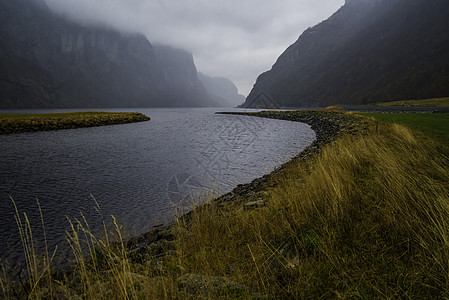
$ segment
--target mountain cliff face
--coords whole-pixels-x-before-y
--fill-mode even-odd
[[[0,25],[0,108],[81,107],[146,107],[215,106],[219,105],[207,93],[198,78],[192,55],[182,50],[159,46],[155,47],[142,35],[121,33],[111,29],[80,25],[53,14],[42,0],[0,0],[0,16],[2,21]]]
[[[381,101],[438,97],[449,96],[449,22],[449,0],[347,0],[344,6],[328,19],[304,32],[278,59],[270,71],[261,74],[243,107],[257,107],[268,98],[277,105],[287,107],[318,105],[323,106],[335,104],[362,104]]]
[[[220,107],[226,105],[226,100],[222,102],[209,94],[199,78],[199,73],[197,73],[192,54],[186,51],[169,46],[163,45],[154,45],[154,52],[157,65],[161,72],[161,80],[163,85],[177,87],[172,92],[174,96],[172,101],[174,106],[183,107],[185,102],[195,104],[192,106],[209,106]]]
[[[206,89],[209,94],[213,97],[219,102],[225,104],[230,107],[236,107],[240,105],[245,102],[246,98],[242,95],[238,93],[238,89],[232,81],[226,78],[220,77],[212,77],[199,73],[197,74],[201,82]]]

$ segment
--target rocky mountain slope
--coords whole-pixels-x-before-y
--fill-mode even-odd
[[[0,85],[0,108],[90,107],[181,107],[220,106],[218,102],[210,97],[198,78],[192,55],[182,50],[161,46],[153,46],[144,35],[123,33],[105,27],[85,26],[74,23],[52,13],[42,0],[0,0]]]
[[[287,107],[341,104],[363,104],[382,101],[442,97],[449,95],[449,20],[449,0],[347,0],[345,4],[330,18],[315,26],[306,30],[278,59],[270,71],[260,75],[244,106],[249,107],[267,106],[266,102],[272,102],[276,105]]]
[[[232,81],[226,78],[220,77],[211,77],[201,73],[198,73],[198,76],[201,82],[211,96],[215,98],[219,103],[228,104],[227,106],[237,107],[245,102],[246,98],[242,95],[238,93],[238,89]]]

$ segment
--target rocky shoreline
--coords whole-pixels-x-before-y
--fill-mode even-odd
[[[353,134],[361,130],[362,121],[358,118],[345,113],[321,111],[263,111],[255,113],[225,112],[218,114],[243,115],[283,120],[305,123],[311,126],[316,135],[316,140],[302,151],[295,157],[272,172],[254,180],[251,183],[239,185],[230,192],[221,196],[215,200],[219,203],[236,201],[236,198],[242,198],[253,199],[245,207],[250,207],[261,199],[257,198],[256,194],[274,185],[271,178],[275,178],[286,166],[299,159],[304,160],[308,157],[315,154],[325,145],[336,139],[339,134],[343,132]]]
[[[235,112],[224,112],[218,114],[241,115],[278,119],[306,123],[316,132],[316,139],[311,145],[302,151],[295,157],[272,172],[247,184],[240,184],[230,192],[214,199],[212,203],[224,208],[230,204],[234,204],[246,210],[256,209],[267,205],[267,190],[276,186],[277,179],[283,177],[282,173],[289,165],[301,160],[305,160],[318,153],[323,146],[333,141],[341,134],[360,134],[366,131],[368,127],[366,121],[355,115],[346,113],[326,111],[263,111],[255,113]],[[158,226],[149,232],[138,237],[130,238],[125,245],[129,251],[131,260],[139,264],[151,261],[154,270],[161,274],[167,273],[167,266],[172,257],[176,257],[176,234],[177,226],[172,224],[167,226]],[[186,293],[193,296],[197,295],[199,291],[210,288],[211,282],[215,289],[232,289],[257,298],[261,296],[258,292],[232,281],[225,277],[214,277],[189,273],[184,274],[181,266],[175,266],[179,275],[176,281],[180,293]],[[194,213],[188,212],[178,219],[188,225]],[[207,207],[208,203],[198,207],[197,212]],[[172,264],[169,268],[174,268]]]
[[[362,119],[354,115],[339,112],[325,111],[262,111],[257,113],[249,112],[220,112],[216,114],[238,115],[242,115],[300,122],[308,124],[316,132],[316,137],[315,141],[296,156],[272,172],[254,180],[246,184],[240,184],[231,191],[213,200],[216,203],[223,206],[230,203],[239,203],[246,209],[252,209],[265,205],[265,191],[269,188],[273,188],[276,184],[274,179],[289,165],[298,160],[304,160],[313,155],[317,154],[323,146],[333,141],[342,133],[351,134],[358,134],[363,132],[367,127]],[[159,225],[152,230],[140,236],[129,239],[127,243],[127,247],[139,260],[143,260],[148,256],[162,258],[170,252],[175,250],[174,240],[176,235],[173,231],[174,225]],[[180,217],[184,221],[188,222],[192,214],[189,212]]]
[[[122,241],[113,242],[106,247],[118,248],[120,253],[125,253],[127,265],[132,267],[127,273],[138,287],[140,282],[151,282],[151,285],[162,286],[167,282],[174,285],[174,293],[180,298],[188,297],[193,299],[202,294],[215,295],[221,291],[231,292],[236,295],[243,295],[257,299],[267,297],[252,288],[223,276],[211,276],[202,274],[190,273],[178,262],[178,242],[177,238],[178,230],[189,230],[190,222],[195,213],[189,212],[177,219],[182,223],[181,229],[176,223],[165,226],[159,226],[142,235]],[[212,200],[212,204],[223,210],[243,209],[249,212],[268,204],[268,191],[278,183],[284,176],[283,172],[300,161],[304,161],[319,153],[323,146],[332,142],[342,134],[361,134],[368,129],[367,121],[362,118],[350,113],[323,111],[264,111],[255,113],[237,112],[219,114],[243,115],[307,123],[316,132],[316,140],[295,157],[272,172],[247,184],[240,184],[230,192]],[[63,282],[66,278],[70,278],[68,285],[69,293],[73,295],[82,295],[84,289],[81,275],[74,272],[80,265],[70,265],[62,268],[53,270],[52,276]],[[102,265],[106,270],[99,268],[96,273],[111,272],[105,264],[103,253],[99,252],[98,261],[88,262],[89,267]],[[211,204],[202,204],[195,211],[196,215]],[[21,275],[18,274],[19,281],[11,283],[20,290]],[[138,290],[136,296],[144,295],[145,291]],[[276,267],[274,261],[272,267]],[[110,258],[116,259],[114,255]]]

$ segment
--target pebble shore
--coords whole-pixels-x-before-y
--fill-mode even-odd
[[[339,134],[344,132],[352,134],[363,131],[363,121],[359,118],[353,115],[338,112],[318,111],[262,111],[255,113],[228,112],[218,113],[221,114],[246,115],[250,116],[284,120],[305,123],[311,126],[316,135],[315,141],[291,160],[272,172],[254,180],[251,183],[239,185],[230,192],[216,199],[217,203],[223,203],[235,201],[239,198],[243,198],[249,200],[245,207],[259,206],[262,200],[258,198],[258,193],[262,192],[268,188],[273,187],[274,181],[269,179],[277,176],[282,170],[287,165],[298,159],[304,160],[308,157],[316,153],[325,145],[335,140]]]
[[[278,176],[285,167],[297,160],[304,160],[313,155],[319,152],[322,147],[336,139],[340,133],[353,134],[358,134],[363,132],[367,127],[362,119],[354,115],[339,112],[327,111],[263,111],[259,112],[220,112],[216,114],[239,115],[244,115],[254,117],[260,117],[306,123],[315,131],[316,137],[315,141],[291,160],[272,172],[254,180],[246,184],[240,184],[230,192],[223,195],[212,201],[220,205],[224,205],[235,202],[242,204],[245,209],[253,209],[264,205],[265,191],[269,188],[274,187],[276,180],[271,180]],[[175,238],[173,233],[171,224],[167,226],[161,225],[146,233],[138,237],[133,238],[128,241],[128,248],[140,255],[163,255],[164,251],[172,249],[170,245]],[[188,222],[192,213],[187,213],[180,217]]]
[[[267,204],[267,190],[276,185],[277,178],[282,178],[284,169],[290,164],[294,163],[298,160],[305,160],[311,156],[317,154],[323,146],[334,141],[341,133],[358,135],[368,128],[363,120],[355,115],[344,113],[324,111],[264,111],[256,113],[248,113],[236,112],[220,114],[233,114],[286,120],[306,123],[316,132],[316,140],[294,158],[276,170],[247,184],[240,184],[230,192],[213,200],[217,204],[224,209],[229,204],[235,204],[246,210],[256,209]],[[153,268],[162,274],[167,273],[166,266],[171,257],[176,257],[176,226],[160,226],[141,236],[128,240],[127,244],[131,260],[137,263],[154,262]],[[240,294],[258,298],[266,298],[257,291],[224,277],[217,277],[188,273],[184,274],[182,266],[175,265],[179,275],[176,280],[180,297],[187,294],[194,298],[206,291],[213,294],[218,290],[231,290],[236,291]],[[192,216],[191,212],[179,217],[188,227]],[[198,212],[207,207],[207,203],[198,207]],[[273,268],[277,267],[273,264]]]

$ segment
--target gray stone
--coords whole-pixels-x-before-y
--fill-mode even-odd
[[[178,278],[177,281],[178,288],[180,292],[192,295],[213,296],[223,295],[244,296],[256,296],[259,294],[253,292],[247,287],[241,284],[231,280],[225,277],[217,277],[202,275],[192,274],[188,273]]]
[[[261,207],[266,206],[266,201],[264,200],[258,200],[256,201],[252,201],[245,204],[244,203],[244,208],[247,209],[252,209]]]

